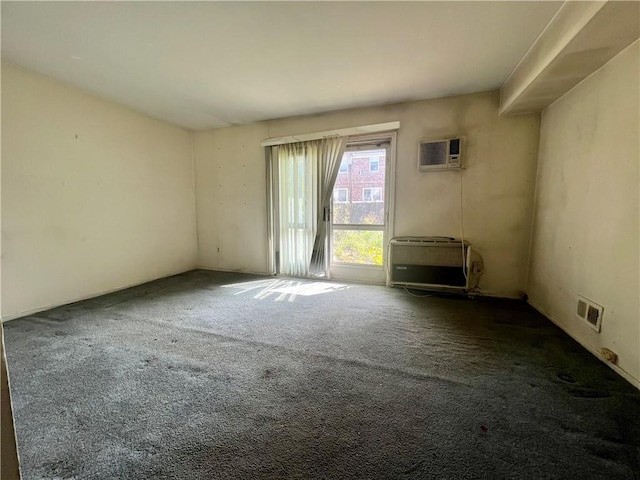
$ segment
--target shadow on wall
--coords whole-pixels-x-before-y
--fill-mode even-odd
[[[11,399],[4,344],[4,335],[2,325],[0,321],[1,366],[1,431],[0,442],[1,446],[0,469],[0,477],[4,480],[12,480],[20,478],[20,472],[17,451],[13,419]]]

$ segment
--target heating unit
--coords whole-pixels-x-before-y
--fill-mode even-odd
[[[451,237],[397,237],[390,240],[389,261],[389,285],[431,290],[454,291],[462,293],[467,292],[470,288],[470,283],[471,247],[469,242]]]

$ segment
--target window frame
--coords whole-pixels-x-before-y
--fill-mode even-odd
[[[362,196],[362,202],[369,203],[373,203],[377,201],[382,201],[383,201],[382,192],[382,187],[363,187]],[[371,192],[369,196],[371,199],[366,201],[365,196],[366,198],[365,192],[366,190],[370,190]],[[380,199],[376,200],[374,198],[374,191],[375,191],[377,190]]]
[[[333,199],[334,203],[349,203],[349,188],[339,187],[337,188],[336,189],[336,193],[343,191],[345,192],[345,200],[343,201],[336,198]]]

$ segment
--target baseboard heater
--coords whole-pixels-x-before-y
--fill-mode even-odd
[[[469,270],[471,250],[469,242],[449,237],[396,237],[390,241],[389,263],[390,267],[388,285],[429,290],[452,291],[463,293],[469,290]]]

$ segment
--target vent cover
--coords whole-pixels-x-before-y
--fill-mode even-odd
[[[600,305],[582,296],[578,296],[578,300],[576,312],[577,316],[588,324],[592,328],[598,332],[600,332],[603,312],[604,308]]]
[[[577,315],[583,319],[586,319],[587,305],[587,303],[582,300],[578,299]]]
[[[600,311],[596,308],[589,304],[586,320],[591,324],[594,326],[597,326],[600,319]]]
[[[447,149],[447,141],[442,141],[438,142],[423,143],[421,147],[420,156],[420,166],[426,167],[439,165],[438,166],[446,165]]]

